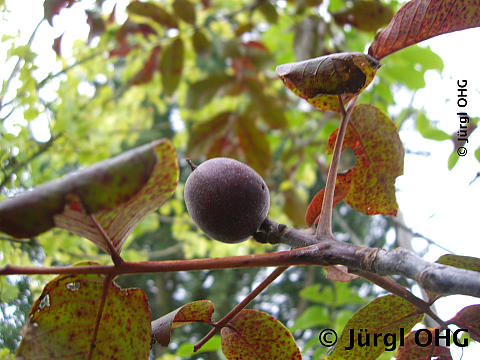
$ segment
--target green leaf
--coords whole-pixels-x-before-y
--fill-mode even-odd
[[[298,96],[305,99],[319,110],[340,112],[340,106],[338,100],[338,95],[343,95],[344,103],[347,103],[353,96],[358,94],[370,84],[374,77],[380,65],[376,60],[369,56],[361,53],[338,53],[298,62],[280,65],[276,69],[277,74],[283,81],[285,86]]]
[[[316,305],[308,307],[296,320],[291,330],[293,332],[300,329],[306,330],[316,326],[322,325],[325,326],[329,324],[330,318],[327,306],[320,306]]]
[[[389,6],[379,1],[370,1],[359,0],[354,1],[353,6],[340,12],[334,13],[333,17],[336,23],[342,26],[346,24],[349,24],[360,30],[373,32],[389,23],[393,16],[393,11]]]
[[[258,8],[258,9],[263,15],[268,22],[272,24],[276,24],[278,20],[278,14],[276,8],[271,2],[267,0],[268,1],[263,1]]]
[[[403,173],[404,149],[393,121],[384,113],[373,105],[361,104],[354,108],[345,136],[344,147],[351,148],[356,156],[356,162],[354,167],[349,191],[344,200],[353,208],[368,215],[381,214],[395,215],[398,208],[395,195],[395,179]],[[337,134],[337,130],[329,136],[327,151],[332,154]]]
[[[455,148],[454,150],[450,155],[448,159],[448,170],[450,170],[450,171],[454,168],[457,163],[459,159],[459,156]]]
[[[180,345],[175,353],[176,356],[183,358],[189,358],[196,354],[201,353],[211,352],[215,352],[219,350],[221,346],[221,338],[219,335],[215,335],[208,341],[196,352],[193,351],[193,344],[184,343]]]
[[[420,134],[425,138],[439,141],[448,140],[452,137],[440,129],[435,127],[426,116],[425,113],[419,113],[416,119],[416,127]]]
[[[474,154],[477,160],[480,162],[480,147],[479,147],[475,150]]]
[[[452,266],[458,268],[475,271],[480,272],[480,259],[478,258],[467,256],[463,256],[447,254],[440,257],[436,262],[437,263]]]
[[[388,295],[376,299],[355,313],[348,322],[341,334],[334,350],[326,359],[333,360],[340,359],[344,360],[369,359],[375,359],[386,350],[383,341],[380,341],[376,347],[372,342],[369,346],[361,347],[357,346],[352,349],[347,350],[351,342],[350,336],[351,330],[357,335],[361,328],[367,330],[361,334],[365,338],[367,332],[372,340],[374,335],[380,333],[384,334],[389,333],[395,334],[396,340],[400,341],[400,328],[404,331],[405,336],[414,325],[423,319],[423,315],[418,314],[418,310],[415,306],[395,295]]]
[[[176,39],[171,42],[164,52],[160,64],[160,69],[162,76],[162,81],[163,91],[165,95],[169,96],[173,94],[177,88],[180,82],[182,74],[183,69],[184,53],[184,47],[183,42],[181,38],[177,37]]]
[[[51,358],[54,353],[55,357],[68,359],[79,358],[86,359],[89,351],[98,312],[102,297],[105,278],[101,275],[62,275],[55,278],[46,285],[41,295],[33,305],[27,322],[23,330],[23,337],[17,352],[17,356],[26,359]],[[93,358],[147,359],[150,351],[150,311],[145,293],[140,289],[121,289],[112,280],[108,285],[108,291],[93,351]]]
[[[470,28],[480,26],[480,8],[477,0],[466,0],[462,1],[452,0],[413,0],[408,2],[397,12],[388,26],[384,29],[377,33],[374,40],[370,46],[368,53],[375,58],[379,60],[392,53],[399,50],[435,36],[451,32]]]
[[[153,321],[151,325],[153,335],[156,341],[160,343],[161,345],[166,346],[170,343],[171,332],[173,328],[182,326],[192,322],[202,322],[209,323],[214,310],[214,306],[212,302],[208,300],[200,300],[186,304],[179,308]]]
[[[137,224],[149,213],[162,205],[174,192],[178,178],[178,166],[175,152],[169,140],[158,140],[151,143],[124,153],[114,158],[107,160],[58,180],[43,185],[0,203],[0,230],[17,238],[35,236],[55,226],[68,230],[91,240],[98,246],[108,252],[108,247],[102,235],[96,228],[87,214],[93,214],[97,220],[111,238],[115,248],[120,251],[126,238]]]
[[[152,2],[132,1],[127,7],[126,11],[130,14],[133,14],[149,18],[158,23],[168,28],[178,28],[178,23],[175,17],[173,16],[162,7]]]
[[[220,74],[211,74],[207,76],[207,77],[192,84],[190,86],[187,93],[187,97],[185,105],[188,109],[196,110],[201,108],[206,105],[218,94],[220,95],[221,91],[228,85],[229,85],[235,81],[234,77],[221,72]]]
[[[285,326],[271,316],[263,312],[251,309],[247,309],[240,312],[230,323],[235,330],[228,327],[222,328],[221,333],[222,351],[228,360],[238,359],[247,360],[259,360],[288,359],[290,360],[301,359],[301,354],[291,334]]]
[[[202,56],[203,55],[207,54],[210,50],[212,46],[211,42],[207,37],[204,32],[200,29],[196,29],[192,37],[192,44],[194,49],[197,54]]]
[[[176,15],[181,19],[186,22],[190,24],[195,24],[196,18],[195,9],[195,5],[191,2],[187,0],[175,0],[172,5]]]

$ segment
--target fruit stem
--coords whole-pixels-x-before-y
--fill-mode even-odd
[[[343,146],[344,139],[348,123],[354,108],[358,96],[353,97],[348,105],[348,109],[346,110],[343,102],[342,95],[338,95],[341,113],[341,121],[337,136],[335,143],[332,159],[329,169],[327,179],[321,213],[320,212],[319,220],[316,231],[316,235],[324,237],[324,235],[333,239],[332,224],[332,217],[334,194],[339,162]]]
[[[194,164],[192,160],[188,158],[185,159],[185,160],[188,164],[190,167],[192,171],[193,172],[198,166],[195,164]]]
[[[219,331],[224,327],[228,325],[229,321],[232,319],[242,310],[257,296],[271,283],[283,273],[290,266],[282,266],[278,267],[251,292],[238,304],[226,315],[219,321],[210,324],[214,326],[206,336],[201,339],[198,343],[194,345],[194,352],[198,351],[205,343]]]

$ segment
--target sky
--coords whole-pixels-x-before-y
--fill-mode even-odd
[[[466,145],[467,155],[461,158],[452,172],[447,169],[447,161],[454,144],[450,141],[439,142],[423,139],[414,128],[414,124],[410,120],[399,133],[405,148],[413,152],[428,152],[430,156],[406,154],[404,175],[398,178],[396,183],[398,203],[408,227],[458,254],[480,257],[478,222],[478,201],[480,197],[480,179],[471,183],[480,169],[480,163],[474,158],[474,152],[480,144],[480,131],[474,132]],[[480,28],[440,36],[423,42],[421,46],[430,46],[444,60],[444,68],[441,74],[430,70],[426,75],[427,86],[416,94],[413,107],[424,108],[429,118],[435,121],[439,128],[450,134],[459,130],[457,98],[457,80],[467,80],[467,111],[471,117],[478,117],[480,108],[480,73],[477,68],[480,55],[480,47],[476,46],[480,37]],[[40,64],[55,64],[56,70],[61,68],[51,50],[52,39],[67,31],[62,41],[62,53],[68,59],[72,41],[76,38],[86,39],[89,31],[82,9],[76,7],[64,10],[61,17],[54,17],[55,28],[51,28],[46,22],[42,23],[37,34],[34,50],[40,54],[38,60]],[[25,43],[43,14],[43,2],[27,0],[6,0],[7,6],[13,11],[7,22],[0,25],[0,35],[19,31]],[[436,304],[440,317],[446,320],[452,317],[464,306],[480,303],[479,299],[463,296],[451,296],[439,300]],[[39,140],[48,141],[49,135],[45,130],[46,117],[41,117],[31,125]],[[436,261],[446,251],[431,245],[424,258],[429,261]],[[14,64],[10,62],[6,64],[4,56],[6,49],[0,47],[0,64],[5,64],[0,69],[0,78],[4,78]],[[471,348],[467,349],[463,355],[464,360],[477,359],[480,352],[480,346],[476,344]],[[416,237],[411,245],[422,254],[428,243]],[[395,95],[396,101],[406,106],[410,101],[410,95],[401,92]],[[13,130],[15,121],[22,122],[21,115],[11,116],[9,123]],[[455,360],[461,357],[460,348],[451,347]],[[52,67],[47,66],[37,74],[42,79]],[[113,7],[113,1],[107,0],[104,6]],[[126,5],[129,1],[123,0],[120,5]],[[46,88],[46,95],[53,90]]]

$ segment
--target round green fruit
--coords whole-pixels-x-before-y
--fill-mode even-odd
[[[268,187],[260,175],[247,165],[230,158],[213,158],[202,163],[196,167],[186,181],[184,192],[185,203],[189,214],[200,229],[212,238],[227,243],[237,243],[248,239],[255,233],[266,218],[270,203]]]

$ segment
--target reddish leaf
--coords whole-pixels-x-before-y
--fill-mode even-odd
[[[377,298],[355,313],[349,320],[345,326],[341,334],[333,352],[328,356],[328,359],[335,360],[339,359],[346,360],[369,359],[375,359],[386,350],[383,341],[379,341],[377,347],[372,343],[368,346],[356,346],[351,349],[347,349],[354,340],[350,338],[352,329],[355,336],[359,333],[360,329],[367,329],[362,334],[362,338],[365,339],[367,335],[373,340],[374,334],[383,333],[393,333],[398,340],[403,331],[409,331],[418,322],[422,320],[423,315],[418,314],[418,309],[413,305],[399,297],[394,295],[388,295]]]
[[[404,5],[395,15],[389,25],[384,29],[377,33],[374,40],[370,46],[368,53],[375,58],[379,60],[392,53],[404,48],[435,36],[447,33],[470,28],[480,26],[480,8],[478,0],[412,0]]]
[[[164,26],[168,28],[178,28],[178,24],[176,18],[169,13],[162,7],[152,2],[132,1],[127,7],[127,11],[128,13],[142,16],[147,17]]]
[[[45,0],[44,5],[44,18],[48,21],[51,26],[53,26],[52,20],[54,15],[58,15],[63,8],[68,8],[72,6],[74,4],[75,0]]]
[[[404,346],[399,346],[395,354],[395,359],[402,360],[409,360],[413,359],[424,360],[428,360],[432,357],[438,358],[438,360],[450,360],[452,359],[450,351],[447,347],[441,346],[436,346],[432,348],[434,344],[422,346],[417,345],[419,344],[428,344],[429,341],[428,334],[424,331],[416,335],[418,339],[415,338],[417,331],[411,331],[404,339]],[[435,332],[435,328],[425,328],[433,335]]]
[[[226,128],[229,124],[230,120],[235,116],[230,112],[223,112],[214,116],[210,120],[195,124],[189,134],[189,136],[186,153],[193,158],[200,158],[208,153],[209,150],[213,143],[225,133]]]
[[[343,282],[347,282],[358,278],[359,276],[348,272],[348,268],[346,266],[340,265],[335,265],[333,266],[326,266],[323,268],[327,271],[326,278],[326,279],[334,281]]]
[[[337,179],[334,194],[333,207],[337,205],[341,201],[345,198],[349,191],[354,171],[350,170],[344,174],[337,174]],[[310,203],[307,209],[305,216],[305,222],[309,227],[318,222],[318,218],[321,212],[323,203],[325,188],[323,188],[316,194]]]
[[[395,125],[387,115],[373,105],[362,104],[355,107],[345,137],[344,146],[353,149],[356,156],[356,162],[349,192],[344,199],[351,207],[368,215],[382,214],[389,215],[395,215],[398,208],[395,196],[395,179],[403,173],[404,150]],[[328,146],[328,151],[333,153],[337,130],[330,135]]]
[[[256,171],[262,176],[265,177],[272,163],[272,159],[268,140],[263,132],[259,130],[255,123],[255,119],[247,114],[243,113],[235,120],[235,132],[239,140],[239,145],[246,159],[246,162]]]
[[[480,305],[472,305],[464,308],[453,317],[448,323],[452,323],[456,325],[460,328],[465,328],[469,330],[468,335],[473,339],[478,342],[480,342]]]
[[[166,347],[170,342],[171,333],[172,329],[193,322],[203,322],[208,323],[211,321],[211,317],[214,311],[214,306],[212,302],[208,300],[201,300],[199,301],[191,302],[155,320],[151,322],[152,335],[158,343]]]
[[[160,70],[162,75],[162,79],[163,91],[165,95],[169,96],[173,94],[179,85],[183,69],[184,53],[184,48],[183,41],[178,37],[170,43],[168,47],[164,51],[160,64]]]
[[[41,295],[32,306],[27,322],[22,331],[22,340],[16,354],[18,358],[27,359],[86,359],[90,348],[92,337],[103,292],[104,275],[62,275],[55,278],[46,285]],[[93,359],[147,359],[150,351],[150,311],[145,293],[140,289],[121,289],[112,281],[108,286],[107,296],[100,323],[93,353]]]
[[[379,1],[370,1],[360,0],[354,2],[352,7],[340,12],[333,14],[334,19],[337,24],[342,25],[349,24],[360,30],[367,31],[374,31],[388,24],[392,18],[393,12],[389,6]]]
[[[63,35],[63,34],[58,37],[59,38],[54,39],[54,43],[52,47],[56,54],[56,55],[60,57],[61,55],[61,42]]]
[[[96,36],[98,36],[104,33],[106,29],[106,25],[102,17],[102,15],[97,12],[88,10],[86,10],[87,18],[87,22],[90,27],[90,29],[88,37],[89,44],[91,40]]]
[[[81,171],[73,173],[61,179],[40,186],[30,191],[22,193],[13,198],[0,202],[0,230],[17,238],[35,236],[56,226],[78,234],[92,241],[98,246],[108,252],[108,247],[104,239],[86,213],[94,215],[111,239],[115,248],[120,251],[126,238],[138,223],[150,212],[161,206],[171,195],[175,189],[178,177],[178,168],[175,151],[169,140],[158,140],[151,143],[124,153],[116,157],[99,163]]]
[[[144,67],[131,78],[128,85],[135,85],[147,83],[151,81],[155,72],[158,68],[158,55],[161,50],[161,46],[155,46],[152,50],[149,57],[146,62]]]
[[[229,323],[230,327],[224,327],[221,331],[221,335],[222,351],[228,360],[238,359],[247,360],[261,360],[284,359],[294,360],[302,358],[300,351],[295,343],[291,334],[285,326],[271,316],[263,312],[255,310],[248,309],[242,311]]]
[[[115,36],[117,42],[124,45],[126,42],[128,35],[132,33],[140,33],[146,37],[150,34],[156,34],[155,30],[148,24],[140,24],[127,19],[125,22],[116,33]]]
[[[188,0],[175,0],[172,5],[176,15],[181,19],[186,22],[190,24],[195,24],[196,19],[195,6],[193,3]]]
[[[276,69],[277,74],[283,81],[285,86],[298,96],[305,99],[314,106],[320,110],[340,112],[340,108],[338,100],[338,95],[343,95],[345,103],[350,100],[353,96],[360,93],[373,79],[380,65],[375,59],[367,55],[360,53],[339,53],[299,62],[280,65]]]
[[[111,50],[109,53],[109,57],[120,56],[118,57],[123,57],[125,56],[133,50],[139,47],[139,45],[128,45],[126,44],[116,49]]]
[[[118,4],[115,4],[107,20],[107,23],[110,24],[114,22],[115,22],[116,6]]]

